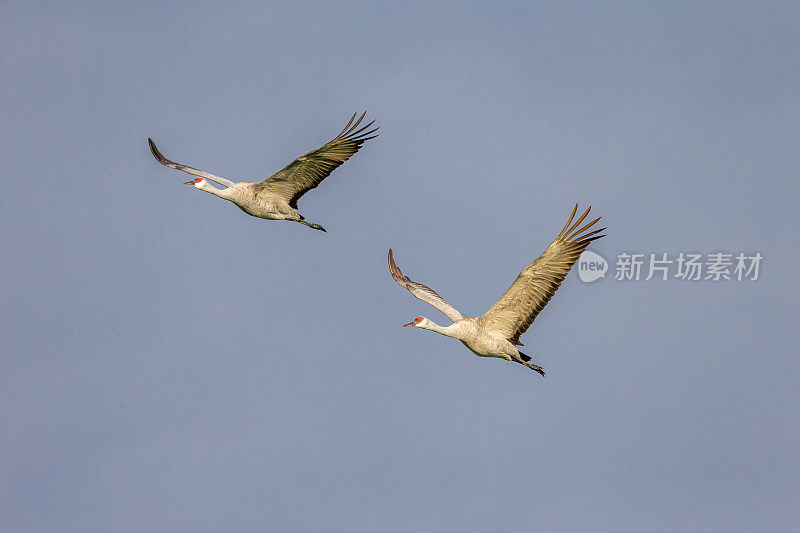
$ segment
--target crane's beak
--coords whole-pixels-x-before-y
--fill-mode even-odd
[[[186,185],[194,185],[194,181],[188,181],[183,183]]]
[[[411,327],[415,326],[415,322],[411,322],[407,324],[402,325],[404,326],[402,327]]]

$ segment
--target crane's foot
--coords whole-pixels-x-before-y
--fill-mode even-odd
[[[545,376],[545,373],[542,367],[532,364],[528,363],[524,363],[525,365],[538,373],[542,376]]]
[[[327,232],[324,227],[320,226],[322,225],[306,222],[305,220],[301,219],[300,220],[296,220],[296,221],[313,229],[319,230],[325,232]]]
[[[545,377],[545,373],[541,366],[530,363],[531,357],[526,354],[522,352],[518,352],[519,358],[514,357],[512,360],[521,364],[535,371],[541,375]]]
[[[543,376],[545,376],[545,373],[542,367],[539,366],[525,361],[520,361],[518,360],[516,361],[531,369]]]

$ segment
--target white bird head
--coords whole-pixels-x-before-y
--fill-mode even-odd
[[[407,324],[404,324],[403,327],[417,327],[426,328],[428,325],[429,320],[423,317],[416,317],[413,321]]]
[[[205,179],[198,177],[193,180],[185,182],[183,183],[185,184],[194,186],[195,188],[202,189],[206,186],[207,183]]]

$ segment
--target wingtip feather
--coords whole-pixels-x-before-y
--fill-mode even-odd
[[[160,152],[152,139],[148,137],[148,144],[151,152],[154,157],[157,161],[163,165],[168,166],[172,162],[165,158]]]
[[[570,227],[564,234],[564,240],[570,240],[574,235],[574,231],[583,221],[588,215],[590,211],[591,207],[590,205],[583,213]]]
[[[347,124],[346,125],[335,138],[340,138],[344,133],[350,126],[355,118],[357,114],[357,110],[349,120]]]
[[[603,217],[598,217],[579,229],[573,232],[570,232],[569,236],[565,237],[566,240],[573,240],[578,238],[582,239],[586,235],[582,235],[583,232],[590,228],[599,221]]]
[[[557,238],[561,238],[564,234],[564,233],[571,223],[577,211],[578,206],[577,202],[572,211],[572,212]]]
[[[388,254],[388,263],[390,272],[395,279],[398,279],[398,272],[402,277],[402,274],[396,264],[393,257],[393,252],[390,247]]]
[[[346,131],[342,137],[348,137],[352,135],[352,134],[363,120],[366,114],[366,110],[351,127]]]

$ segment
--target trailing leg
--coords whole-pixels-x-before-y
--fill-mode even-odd
[[[533,364],[527,363],[521,363],[523,364],[529,368],[535,371],[541,375],[541,376],[545,376],[545,373],[542,367]]]
[[[320,225],[312,223],[307,222],[304,220],[300,219],[295,221],[298,222],[311,228],[325,232],[327,231]]]
[[[545,377],[545,373],[541,366],[530,363],[531,359],[528,355],[521,352],[519,352],[520,360],[516,361],[535,371],[541,375]]]

